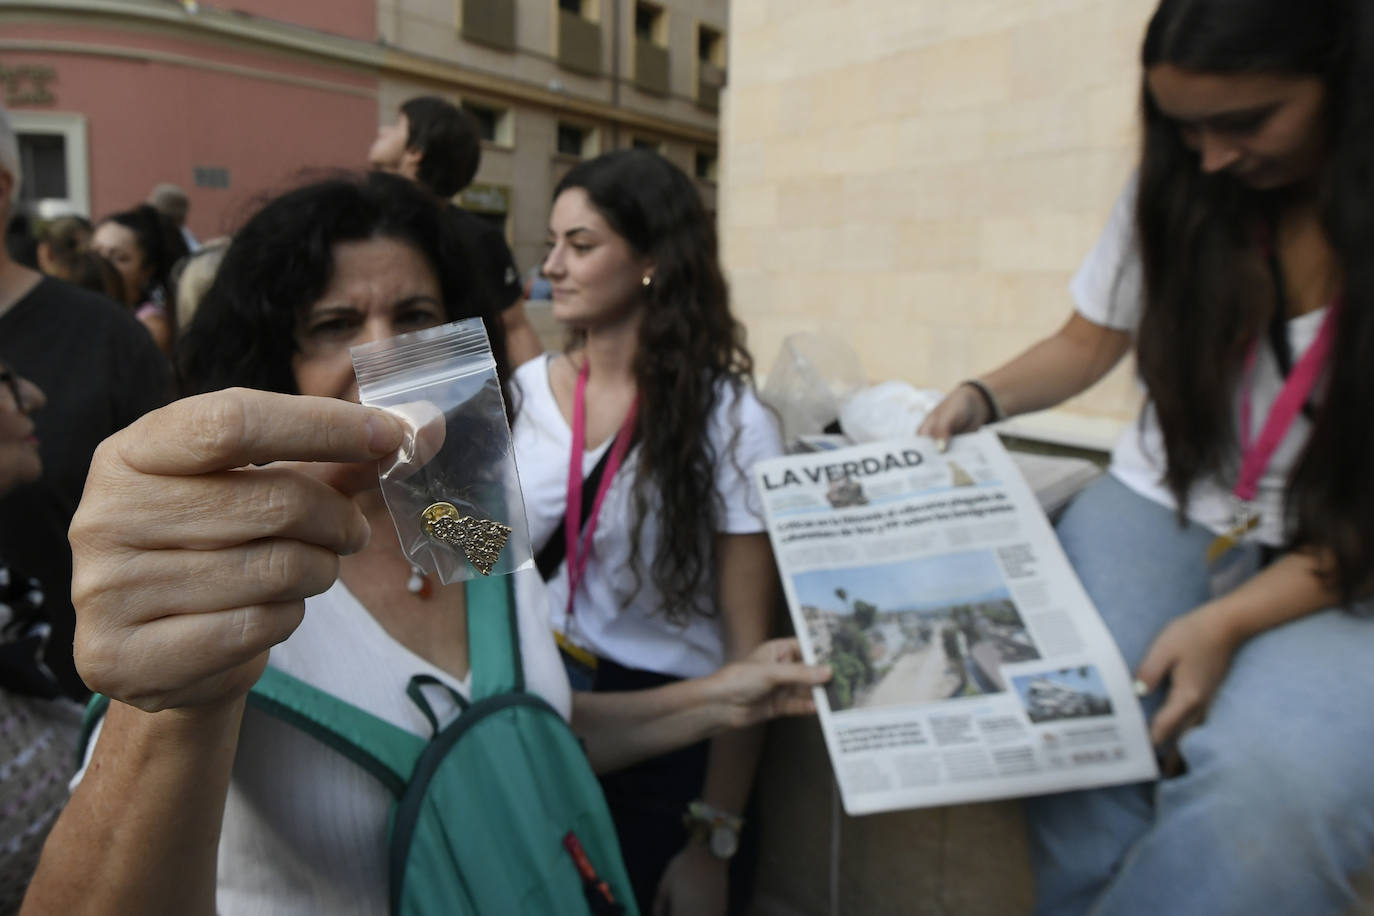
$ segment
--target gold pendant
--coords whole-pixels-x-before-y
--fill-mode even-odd
[[[484,576],[490,575],[512,531],[510,527],[498,522],[461,515],[455,506],[446,502],[439,502],[428,507],[422,514],[424,530],[431,537],[459,548],[472,565]]]
[[[1226,532],[1216,537],[1208,547],[1206,555],[1208,565],[1213,565],[1226,553],[1234,547],[1246,534],[1258,527],[1260,520],[1260,514],[1249,509],[1238,511],[1232,527]]]

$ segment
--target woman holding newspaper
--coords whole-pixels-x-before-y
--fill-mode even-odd
[[[1350,875],[1369,866],[1374,849],[1374,787],[1366,772],[1374,741],[1367,649],[1374,625],[1359,614],[1374,566],[1374,423],[1374,259],[1374,7],[1354,0],[1162,0],[1150,24],[1143,47],[1143,148],[1137,175],[1118,202],[1105,233],[1072,282],[1076,311],[1059,331],[986,376],[956,388],[929,416],[920,431],[941,440],[1006,416],[1049,407],[1091,386],[1133,348],[1148,396],[1145,412],[1115,447],[1110,474],[1078,497],[1057,526],[1063,546],[1137,676],[1152,720],[1152,736],[1175,775],[1156,784],[1065,794],[1030,803],[1041,913],[1322,913],[1343,911],[1355,898]]]
[[[514,434],[531,533],[552,596],[553,618],[573,686],[574,721],[581,727],[659,690],[674,689],[752,651],[767,635],[779,594],[760,503],[746,473],[754,462],[783,452],[777,424],[753,394],[750,357],[730,308],[711,223],[691,180],[662,156],[624,150],[582,163],[566,175],[555,191],[544,272],[553,284],[553,315],[573,331],[570,348],[524,364],[514,375],[523,396]],[[748,887],[732,864],[762,736],[756,732],[733,732],[602,778],[641,908],[655,912],[719,914]]]

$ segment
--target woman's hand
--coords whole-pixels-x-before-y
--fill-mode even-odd
[[[660,882],[653,905],[652,916],[723,916],[727,911],[729,870],[727,861],[715,857],[700,842],[689,842],[669,863]]]
[[[1221,616],[1213,612],[1210,605],[1203,606],[1172,621],[1156,638],[1137,671],[1137,677],[1147,693],[1156,690],[1167,676],[1170,682],[1167,697],[1151,722],[1151,738],[1156,747],[1170,748],[1183,732],[1201,722],[1214,695],[1224,679],[1241,641]]]
[[[987,403],[977,389],[968,384],[961,384],[952,391],[933,409],[928,413],[918,430],[918,434],[935,439],[942,452],[952,436],[975,431],[991,419]]]
[[[727,664],[705,679],[709,698],[724,729],[745,728],[781,716],[814,714],[815,707],[810,688],[826,683],[832,677],[829,667],[802,664],[799,644],[795,638],[782,638],[764,642],[743,659]]]
[[[266,664],[267,651],[292,633],[303,617],[304,598],[328,589],[337,576],[338,556],[362,549],[371,533],[362,514],[343,490],[376,484],[375,466],[261,465],[279,461],[356,463],[373,461],[400,446],[401,428],[384,413],[340,400],[292,396],[237,389],[182,400],[150,414],[104,442],[94,455],[84,496],[70,530],[74,564],[73,601],[76,612],[75,656],[78,669],[90,688],[147,711],[235,701],[249,690]]]

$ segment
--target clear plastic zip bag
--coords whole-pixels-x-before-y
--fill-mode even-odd
[[[380,485],[403,550],[411,563],[447,584],[482,576],[506,574],[534,565],[507,413],[494,359],[482,319],[472,318],[356,347],[351,352],[362,404],[386,409],[403,420],[409,431],[401,450],[379,466]]]

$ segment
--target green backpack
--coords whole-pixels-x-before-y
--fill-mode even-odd
[[[581,746],[562,717],[543,698],[524,690],[516,621],[507,579],[472,580],[467,584],[472,703],[455,696],[463,712],[442,730],[420,688],[439,683],[424,674],[411,679],[407,693],[437,729],[428,741],[269,666],[248,697],[249,704],[308,733],[359,764],[395,795],[389,830],[390,912],[396,916],[534,916],[639,916],[613,824],[599,786]],[[87,734],[102,710],[91,704]]]

